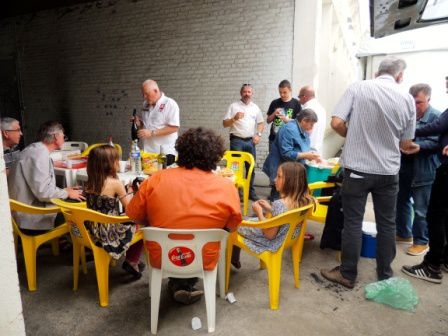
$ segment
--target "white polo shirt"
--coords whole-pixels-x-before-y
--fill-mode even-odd
[[[136,115],[142,120],[144,128],[152,131],[155,130],[161,129],[168,125],[171,126],[180,126],[179,115],[179,108],[176,102],[162,93],[161,97],[157,102],[153,108],[145,101],[143,103],[143,110]],[[176,155],[175,147],[175,143],[178,137],[178,131],[170,134],[162,136],[156,136],[144,139],[143,140],[143,147],[145,152],[158,153],[160,152],[160,146],[163,146],[164,153]]]
[[[237,112],[244,112],[244,117],[234,122],[232,126],[230,126],[230,133],[234,135],[242,138],[246,138],[253,137],[255,133],[256,125],[264,121],[262,113],[259,107],[253,102],[249,102],[249,104],[245,104],[241,100],[231,104],[228,109],[223,119],[223,120],[230,119],[234,118]]]

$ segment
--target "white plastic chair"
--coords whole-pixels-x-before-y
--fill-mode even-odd
[[[187,278],[198,277],[203,279],[207,317],[208,333],[214,332],[215,328],[216,304],[216,285],[217,267],[219,275],[219,290],[221,298],[225,299],[225,265],[226,247],[228,232],[220,229],[185,230],[165,229],[150,227],[141,228],[144,234],[144,240],[158,243],[161,248],[161,269],[150,268],[149,277],[149,292],[151,299],[151,333],[156,335],[157,331],[161,287],[162,279],[167,277],[182,278]],[[203,246],[210,242],[220,242],[221,249],[218,264],[213,271],[203,271],[203,265],[202,252]],[[170,252],[176,251],[177,247],[184,247],[191,250],[194,258],[191,263],[180,266],[176,265],[169,257]],[[171,238],[171,234],[176,235],[175,239]],[[186,235],[183,237],[178,235]]]
[[[88,148],[88,144],[86,142],[74,141],[65,141],[62,150],[74,150],[79,149],[81,153],[86,149]]]

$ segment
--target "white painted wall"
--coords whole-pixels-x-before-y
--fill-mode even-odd
[[[0,155],[0,270],[0,288],[2,293],[0,296],[0,335],[14,336],[25,335],[25,329],[22,311],[22,306],[20,294],[16,259],[12,231],[9,203],[5,170],[5,164],[3,159],[3,155]],[[0,136],[0,153],[3,153],[3,144]]]

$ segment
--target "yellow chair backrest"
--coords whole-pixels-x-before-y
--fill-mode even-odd
[[[321,223],[325,223],[328,210],[328,206],[327,204],[330,200],[332,196],[319,196],[315,197],[317,204],[315,208],[309,218],[311,220]],[[323,189],[335,187],[336,185],[335,183],[325,182],[315,182],[308,185],[311,195],[313,195],[314,191]]]
[[[253,172],[255,164],[254,157],[250,153],[238,151],[226,151],[223,158],[226,162],[226,168],[232,169],[234,176],[234,180],[235,184],[238,188],[242,188],[243,192],[243,214],[247,215],[248,211],[249,195],[250,182]],[[250,165],[249,166],[246,177],[245,171],[246,169],[246,164]]]
[[[88,146],[81,154],[81,156],[86,157],[84,156],[88,156],[90,152],[93,148],[98,147],[103,145],[107,145],[107,143],[98,143]],[[122,156],[122,149],[120,145],[118,144],[114,144],[115,147],[119,152],[120,159]]]
[[[131,220],[126,216],[116,216],[106,215],[91,209],[86,208],[85,203],[71,203],[58,199],[53,199],[52,202],[60,207],[63,214],[69,227],[72,239],[76,240],[79,245],[91,248],[91,245],[96,246],[92,239],[88,230],[85,225],[85,221],[90,222],[111,224],[128,222]]]
[[[229,151],[231,150],[225,152],[223,159],[226,160],[226,168],[230,168],[234,173],[235,179],[235,183],[239,186],[243,186],[246,182],[250,182],[250,179],[252,175],[255,164],[254,158],[250,153],[238,151]],[[245,172],[245,165],[246,163],[250,165],[247,176],[247,178]]]
[[[259,222],[243,221],[240,226],[253,227],[259,229],[264,229],[281,226],[285,224],[289,224],[288,232],[281,246],[276,252],[266,251],[259,254],[255,253],[245,244],[244,237],[236,231],[230,234],[227,247],[226,266],[226,290],[228,289],[230,280],[230,262],[232,255],[233,246],[237,246],[256,258],[260,259],[260,264],[262,268],[267,268],[268,272],[268,277],[270,304],[270,308],[274,310],[279,309],[279,298],[282,257],[284,249],[291,247],[292,249],[293,268],[295,287],[298,288],[300,284],[299,278],[299,266],[301,259],[306,228],[306,219],[310,214],[314,205],[312,202],[311,204],[300,208],[288,211],[280,215]],[[294,235],[297,225],[301,225],[300,232],[298,235]]]

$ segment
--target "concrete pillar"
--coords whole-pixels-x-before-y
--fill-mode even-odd
[[[8,192],[3,155],[0,155],[0,263],[1,267],[0,278],[0,288],[2,293],[0,297],[0,334],[14,336],[25,335],[25,329],[22,311],[22,305],[20,293],[15,252],[12,231]],[[1,138],[0,140],[0,148],[2,154],[3,152],[3,146]]]
[[[317,90],[318,86],[319,60],[319,51],[320,45],[319,41],[320,35],[320,29],[322,17],[322,0],[295,0],[293,52],[293,66],[292,77],[293,87],[298,88],[305,85],[311,85]]]

